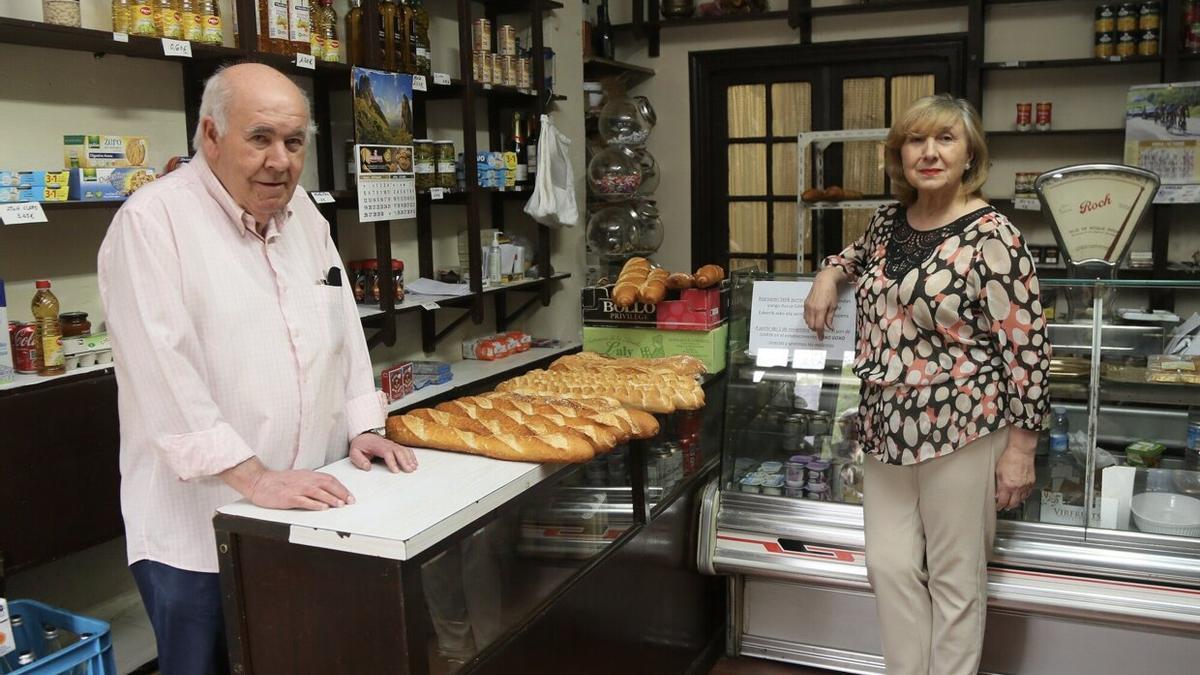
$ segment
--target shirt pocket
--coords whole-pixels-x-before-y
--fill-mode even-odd
[[[316,310],[315,314],[318,325],[324,329],[325,343],[329,354],[339,354],[343,351],[346,332],[346,323],[344,289],[336,286],[318,285],[315,297]]]

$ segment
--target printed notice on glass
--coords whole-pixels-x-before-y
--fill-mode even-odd
[[[813,282],[806,281],[758,281],[754,283],[750,322],[749,353],[756,358],[757,365],[765,367],[824,368],[827,362],[843,363],[848,353],[852,359],[855,348],[855,307],[852,287],[848,284],[842,287],[834,317],[832,329],[826,330],[823,341],[806,326],[804,319],[804,303]]]
[[[369,222],[416,218],[416,196],[412,146],[376,145],[360,145],[355,145],[355,152],[358,158],[357,190],[360,222]]]

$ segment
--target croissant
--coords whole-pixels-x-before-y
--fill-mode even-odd
[[[682,290],[692,288],[695,282],[693,276],[687,273],[677,272],[669,275],[666,282],[667,288],[671,290]]]
[[[725,273],[723,268],[714,264],[710,264],[700,267],[694,275],[696,287],[701,288],[707,288],[716,285],[725,278]]]

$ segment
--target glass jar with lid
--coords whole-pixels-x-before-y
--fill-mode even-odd
[[[636,245],[636,252],[640,255],[650,255],[658,251],[664,240],[665,233],[657,205],[655,201],[641,200],[633,203],[633,207],[638,219],[638,237]]]
[[[600,199],[609,200],[621,200],[628,199],[636,195],[642,182],[641,168],[638,159],[632,149],[618,145],[610,145],[596,152],[588,166],[588,181],[593,195]]]
[[[88,320],[88,314],[84,312],[68,312],[60,314],[61,333],[63,338],[91,334],[91,324]]]
[[[44,22],[52,24],[75,27],[81,27],[80,0],[42,0]]]
[[[588,221],[587,238],[589,247],[593,253],[602,257],[613,258],[631,255],[636,252],[640,237],[638,214],[628,202],[602,208],[594,213]]]
[[[618,145],[643,145],[648,138],[654,121],[645,116],[644,111],[650,110],[647,100],[644,104],[626,96],[610,95],[599,116],[599,131],[606,143]]]
[[[646,148],[643,147],[633,148],[634,155],[638,162],[641,174],[641,181],[636,193],[642,195],[650,195],[654,193],[659,185],[660,179],[659,167],[655,158]]]

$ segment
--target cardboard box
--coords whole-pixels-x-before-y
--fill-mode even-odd
[[[64,149],[64,168],[92,168],[137,167],[145,166],[148,155],[148,139],[144,137],[99,135],[65,135],[63,139]]]
[[[413,381],[414,389],[418,390],[426,386],[443,384],[452,380],[452,372],[451,367],[448,363],[437,361],[412,361],[411,363],[413,371]]]
[[[143,185],[154,180],[155,176],[153,169],[137,167],[125,168],[81,168],[71,169],[69,197],[72,200],[87,201],[105,201],[126,199],[130,194]]]
[[[0,203],[23,202],[60,202],[67,201],[69,194],[69,186],[65,182],[60,184],[12,187],[0,187]]]
[[[635,358],[655,358],[682,354],[693,356],[702,360],[710,373],[717,373],[725,369],[728,332],[728,324],[723,324],[709,331],[688,331],[627,327],[609,327],[587,326],[583,327],[583,350],[616,357]]]
[[[581,291],[581,302],[584,326],[644,327],[668,330],[710,330],[721,324],[728,315],[729,299],[729,285],[724,283],[719,286],[707,289],[689,289],[682,291],[669,291],[668,297],[679,296],[654,305],[638,303],[626,308],[617,308],[610,295],[612,290],[611,286],[584,287]]]
[[[65,187],[69,182],[69,170],[55,170],[53,171],[0,171],[0,187],[11,187],[24,188],[44,186]]]
[[[405,362],[384,369],[381,373],[381,385],[388,402],[390,403],[400,399],[414,391],[413,367],[411,363]]]
[[[112,349],[109,337],[106,333],[96,333],[88,335],[69,337],[62,338],[63,353],[66,356],[76,355],[91,352],[97,352]]]

